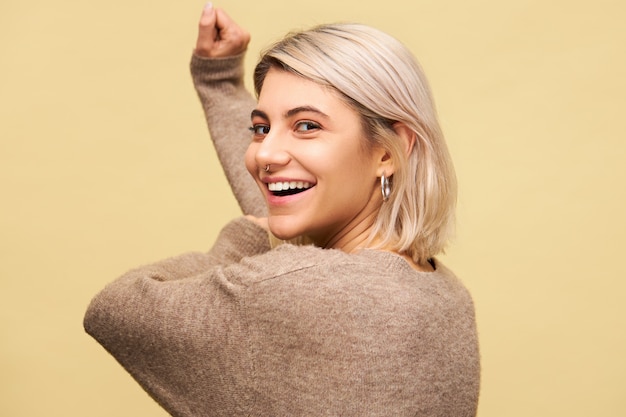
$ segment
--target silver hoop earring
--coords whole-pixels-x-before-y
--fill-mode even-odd
[[[264,169],[266,171],[264,172],[269,172],[270,168],[270,164],[267,164]]]
[[[391,193],[391,184],[390,179],[386,177],[384,173],[381,176],[381,190],[383,199],[383,203],[384,202],[388,201],[389,198]]]

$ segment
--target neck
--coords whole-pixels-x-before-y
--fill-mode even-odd
[[[339,231],[325,239],[317,239],[313,236],[309,236],[315,245],[321,247],[329,249],[338,249],[348,253],[355,253],[363,249],[371,248],[394,253],[404,259],[413,269],[423,272],[431,272],[435,270],[429,262],[417,263],[408,255],[380,245],[380,240],[376,237],[372,237],[372,232],[380,207],[380,202],[377,203],[371,203],[354,218],[343,227],[339,228]]]
[[[338,249],[348,253],[353,253],[365,248],[372,246],[371,234],[379,211],[380,205],[369,203],[357,216],[341,227],[339,227],[337,232],[326,236],[322,239],[318,239],[312,237],[316,245],[326,248]]]

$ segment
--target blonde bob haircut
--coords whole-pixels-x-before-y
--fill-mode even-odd
[[[266,74],[272,68],[282,69],[334,90],[353,108],[360,114],[368,147],[383,147],[393,160],[395,171],[392,176],[392,191],[388,200],[382,204],[370,238],[377,237],[378,245],[408,255],[417,263],[421,263],[442,252],[453,233],[456,201],[456,180],[450,156],[438,122],[431,92],[423,72],[415,58],[405,46],[390,35],[368,26],[357,24],[328,24],[289,34],[264,52],[254,70],[254,83],[256,94],[260,94]],[[406,143],[396,133],[393,126],[399,121],[415,133],[416,142],[410,154],[405,153]]]

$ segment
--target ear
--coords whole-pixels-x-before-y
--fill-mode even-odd
[[[400,139],[404,141],[405,145],[405,155],[408,157],[412,151],[415,145],[416,141],[416,134],[405,124],[401,122],[396,122],[393,126],[394,130]]]
[[[405,156],[408,157],[413,149],[417,140],[416,135],[407,125],[401,122],[396,122],[392,126],[398,137],[398,139],[402,141],[404,145]],[[396,169],[392,156],[388,151],[381,150],[381,156],[379,160],[378,173],[379,178],[384,173],[387,177],[392,176]]]

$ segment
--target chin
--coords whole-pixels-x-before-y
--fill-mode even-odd
[[[274,237],[275,237],[281,240],[291,240],[299,237],[299,235],[285,231],[284,230],[270,227],[270,231]]]
[[[281,240],[290,240],[295,239],[300,237],[302,233],[297,229],[293,227],[293,220],[274,218],[269,216],[268,220],[268,224],[270,232],[277,238]]]

